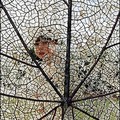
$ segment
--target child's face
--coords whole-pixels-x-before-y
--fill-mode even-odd
[[[53,57],[55,52],[55,48],[58,43],[57,44],[58,40],[51,40],[51,38],[48,38],[47,41],[44,37],[41,37],[37,38],[37,39],[34,45],[35,45],[35,54],[41,59],[43,59],[49,64],[48,62],[51,62],[52,58]]]
[[[47,55],[50,53],[51,49],[49,48],[49,44],[51,44],[46,41],[40,41],[36,43],[35,47],[36,55],[41,59],[42,59]]]

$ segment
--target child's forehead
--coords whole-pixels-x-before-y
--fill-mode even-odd
[[[38,43],[40,44],[45,43],[43,44],[48,44],[50,42],[48,41],[40,41]]]

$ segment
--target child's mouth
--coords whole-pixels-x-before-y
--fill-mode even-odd
[[[39,55],[44,56],[46,54],[44,52],[40,52]]]

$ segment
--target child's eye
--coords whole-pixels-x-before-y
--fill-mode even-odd
[[[48,44],[48,42],[46,41],[44,41],[43,44]]]

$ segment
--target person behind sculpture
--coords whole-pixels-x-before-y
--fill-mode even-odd
[[[55,47],[58,43],[57,44],[58,40],[52,40],[51,38],[47,38],[43,36],[39,36],[36,40],[34,44],[35,46],[35,53],[40,59],[44,60],[47,64],[47,65],[51,65],[51,62],[53,57],[55,53]]]

